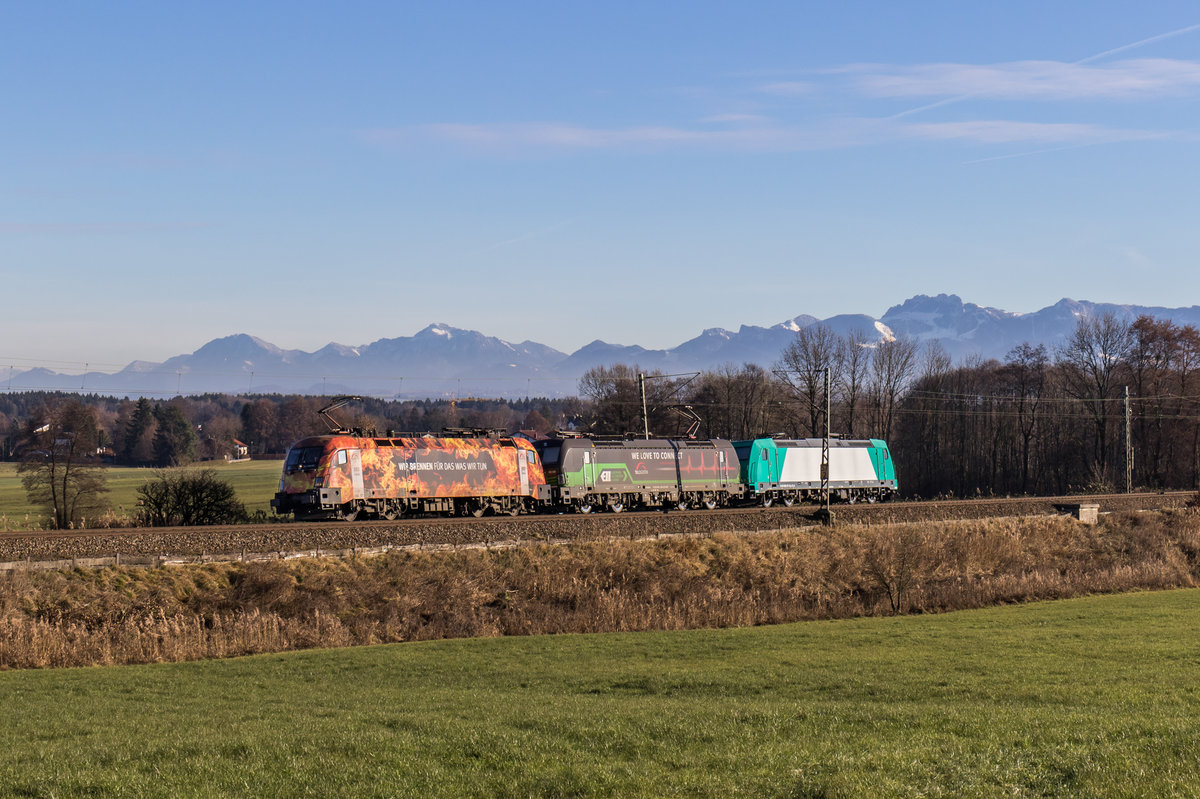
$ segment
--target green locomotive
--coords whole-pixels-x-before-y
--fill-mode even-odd
[[[731,442],[725,440],[609,439],[578,437],[559,437],[535,442],[546,478],[542,499],[547,506],[587,513],[600,508],[619,513],[628,508],[713,508],[726,505],[742,496],[737,455]]]

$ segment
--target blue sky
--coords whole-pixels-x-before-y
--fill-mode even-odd
[[[710,328],[774,324],[799,314],[884,313],[888,306],[918,293],[954,292],[971,302],[1024,312],[1070,298],[1174,307],[1199,303],[1200,6],[1181,2],[881,2],[434,3],[8,3],[0,7],[0,276],[4,365],[118,365],[190,352],[213,338],[244,331],[290,349],[409,335],[435,321],[571,351],[594,339],[667,348]]]

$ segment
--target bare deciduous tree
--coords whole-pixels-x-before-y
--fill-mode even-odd
[[[27,421],[23,457],[18,467],[29,501],[48,510],[57,529],[67,529],[79,524],[85,516],[97,514],[105,508],[104,495],[107,491],[105,475],[97,455],[98,431],[94,411],[73,398],[47,404]]]
[[[783,351],[778,372],[793,394],[806,410],[808,418],[808,435],[818,436],[824,428],[825,398],[825,371],[829,369],[830,385],[837,385],[839,379],[838,336],[823,324],[815,324],[801,329]]]
[[[1036,347],[1024,342],[1008,354],[1001,378],[1005,389],[1015,397],[1016,424],[1021,440],[1021,493],[1027,493],[1030,489],[1030,466],[1033,438],[1040,420],[1039,414],[1048,379],[1049,359],[1044,344]]]
[[[744,439],[758,436],[772,431],[774,404],[778,397],[777,386],[770,373],[755,364],[744,364],[739,370],[729,363],[716,371],[703,374],[690,395],[689,401],[706,421],[705,429],[711,436],[733,439]]]
[[[1109,403],[1116,398],[1117,377],[1129,353],[1133,338],[1130,326],[1109,312],[1098,316],[1081,316],[1072,334],[1059,353],[1058,362],[1062,370],[1066,392],[1079,401],[1094,425],[1093,460],[1096,475],[1104,479],[1108,478],[1109,455],[1108,436],[1110,421]]]
[[[638,365],[615,364],[608,367],[595,367],[584,373],[579,382],[580,393],[592,400],[594,415],[590,429],[594,432],[605,434],[639,434],[648,426],[652,435],[663,435],[679,431],[680,419],[669,407],[680,403],[679,391],[687,379],[677,380],[657,370],[645,373],[648,378],[645,382],[646,408],[649,413],[648,425],[643,421],[643,409],[638,377],[642,373]]]
[[[838,349],[839,376],[838,389],[845,411],[845,432],[849,437],[854,438],[856,419],[866,384],[872,349],[865,333],[855,328],[845,339],[840,339]]]
[[[881,342],[873,352],[871,360],[871,392],[875,400],[876,423],[875,428],[876,437],[886,440],[890,439],[894,428],[895,416],[900,398],[915,374],[919,349],[916,341],[904,337]]]

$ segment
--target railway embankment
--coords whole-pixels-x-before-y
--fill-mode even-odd
[[[309,648],[464,637],[728,627],[867,615],[935,612],[1084,594],[1200,585],[1200,515],[1188,509],[1140,513],[1112,513],[1089,525],[1065,516],[1040,515],[946,521],[839,524],[834,527],[628,539],[613,537],[570,544],[395,550],[376,557],[306,558],[180,565],[169,568],[110,567],[0,572],[0,668],[177,661]]]
[[[440,548],[481,545],[649,538],[664,535],[689,535],[780,530],[817,525],[814,505],[788,507],[736,508],[711,511],[633,512],[446,519],[435,517],[384,521],[287,523],[191,528],[148,528],[10,533],[0,535],[0,570],[30,567],[40,563],[53,567],[108,564],[145,565],[204,559],[224,560],[356,552],[392,548]],[[1006,498],[834,505],[835,523],[868,524],[1023,516],[1050,516],[1060,514],[1062,505],[1083,502],[1096,503],[1101,513],[1180,508],[1195,494],[1184,492],[1038,498]]]

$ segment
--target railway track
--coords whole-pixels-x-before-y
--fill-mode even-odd
[[[0,533],[0,563],[122,557],[129,561],[151,557],[202,557],[214,554],[323,552],[392,547],[455,547],[503,542],[582,541],[618,537],[642,538],[661,534],[701,534],[795,528],[815,524],[814,506],[649,512],[469,518],[422,518],[387,521],[286,523],[191,528],[150,528]],[[969,500],[908,501],[879,504],[833,505],[836,523],[879,523],[1053,514],[1058,504],[1097,503],[1102,513],[1182,507],[1196,492],[1167,492],[1030,498],[992,498]]]

